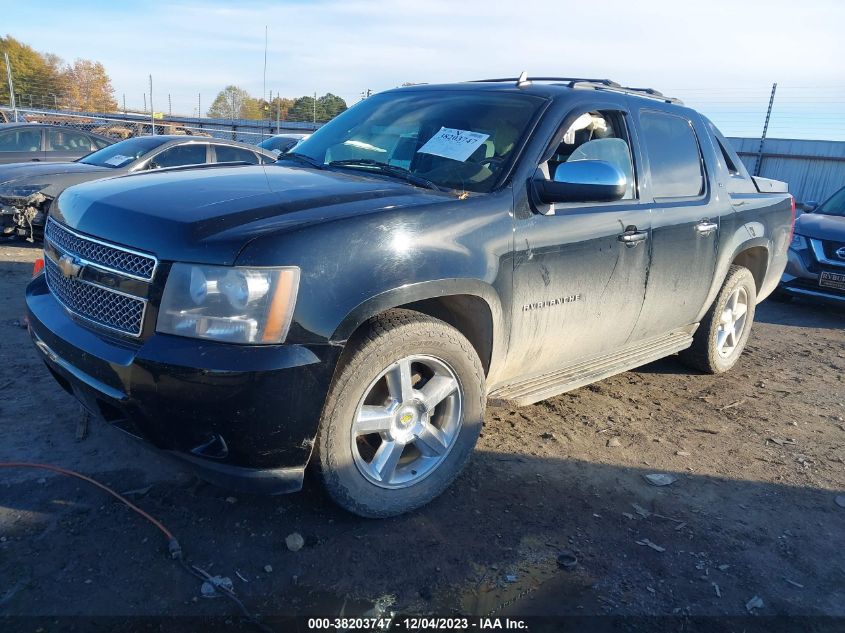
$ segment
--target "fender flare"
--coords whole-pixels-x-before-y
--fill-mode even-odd
[[[717,265],[714,277],[714,281],[712,285],[703,309],[697,320],[700,321],[710,308],[712,304],[722,287],[727,276],[729,268],[741,253],[750,249],[760,247],[764,248],[768,254],[767,263],[767,269],[770,265],[772,256],[772,243],[770,239],[764,236],[760,236],[751,238],[739,242],[728,256],[721,258]]]
[[[490,373],[493,374],[493,368],[501,364],[508,346],[509,333],[506,320],[498,293],[491,285],[478,279],[466,278],[448,278],[409,284],[382,292],[360,303],[347,314],[336,328],[329,340],[334,344],[343,345],[361,325],[369,319],[387,310],[416,302],[450,296],[465,295],[479,298],[484,302],[489,310],[492,324],[492,347],[490,357]]]

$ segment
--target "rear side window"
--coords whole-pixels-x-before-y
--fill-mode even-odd
[[[245,162],[251,164],[258,164],[258,159],[255,153],[242,148],[222,145],[217,145],[215,148],[217,162]]]
[[[704,182],[699,145],[691,124],[687,119],[671,114],[649,110],[641,112],[640,119],[645,147],[649,160],[651,179],[651,187],[654,198],[698,197],[704,192]]]
[[[164,151],[153,158],[154,165],[161,168],[202,164],[206,163],[206,144],[191,144],[187,145],[179,146]]]
[[[64,130],[57,130],[51,129],[47,131],[48,145],[48,150],[59,151],[81,152],[88,153],[91,151],[92,147],[91,137],[79,132]]]

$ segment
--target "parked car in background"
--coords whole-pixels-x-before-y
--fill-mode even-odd
[[[806,297],[845,304],[845,186],[820,205],[805,204],[805,211],[796,219],[794,233],[790,245],[788,262],[777,293],[781,298]]]
[[[66,126],[40,124],[36,123],[0,123],[0,164],[14,163],[27,161],[38,162],[72,161],[114,143],[114,139]]]
[[[82,182],[157,169],[212,163],[229,163],[262,164],[275,161],[276,157],[273,153],[249,144],[221,139],[207,139],[177,135],[135,137],[109,145],[73,162],[35,164],[31,163],[18,163],[0,166],[0,232],[5,235],[17,234],[32,239],[39,238],[43,232],[46,211],[49,205],[65,188]]]
[[[310,134],[294,133],[281,133],[273,136],[259,143],[258,146],[272,152],[278,156],[278,155],[289,151],[301,141],[311,136]]]
[[[177,456],[212,481],[247,490],[279,493],[300,490],[309,461],[338,505],[363,516],[384,517],[415,509],[441,494],[462,470],[479,437],[487,400],[527,405],[673,354],[701,371],[728,372],[740,358],[753,325],[756,305],[775,289],[785,266],[795,207],[784,183],[751,178],[723,135],[701,114],[655,91],[627,88],[606,80],[525,78],[400,88],[370,97],[332,120],[271,165],[147,174],[81,184],[67,190],[52,204],[45,234],[44,269],[27,287],[27,318],[33,343],[59,385],[79,399],[92,414]]]

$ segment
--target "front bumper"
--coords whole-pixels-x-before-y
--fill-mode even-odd
[[[802,297],[840,304],[845,304],[845,290],[822,286],[819,282],[822,270],[817,262],[811,257],[807,251],[797,251],[790,249],[788,253],[788,262],[778,287],[779,292],[789,296]],[[845,274],[845,266],[838,269],[830,268],[823,269],[839,274]]]
[[[341,348],[328,345],[245,346],[203,341],[155,333],[144,341],[130,341],[94,331],[73,319],[50,293],[43,274],[29,283],[26,296],[30,335],[50,371],[62,387],[77,398],[93,415],[188,462],[203,478],[234,489],[275,494],[299,490],[311,451],[322,407]]]

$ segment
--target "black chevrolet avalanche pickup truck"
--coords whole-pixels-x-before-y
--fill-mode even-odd
[[[191,463],[208,480],[242,490],[277,493],[299,490],[309,462],[338,504],[365,517],[385,517],[414,509],[438,496],[463,469],[480,433],[486,401],[531,404],[674,353],[702,372],[721,373],[735,365],[749,336],[757,304],[774,290],[783,272],[792,236],[794,204],[783,183],[751,178],[723,136],[704,116],[655,91],[626,88],[606,80],[525,77],[401,88],[369,97],[331,121],[273,164],[247,167],[214,166],[126,176],[70,187],[53,202],[46,227],[43,270],[27,287],[28,322],[32,339],[56,381],[99,418]]]

